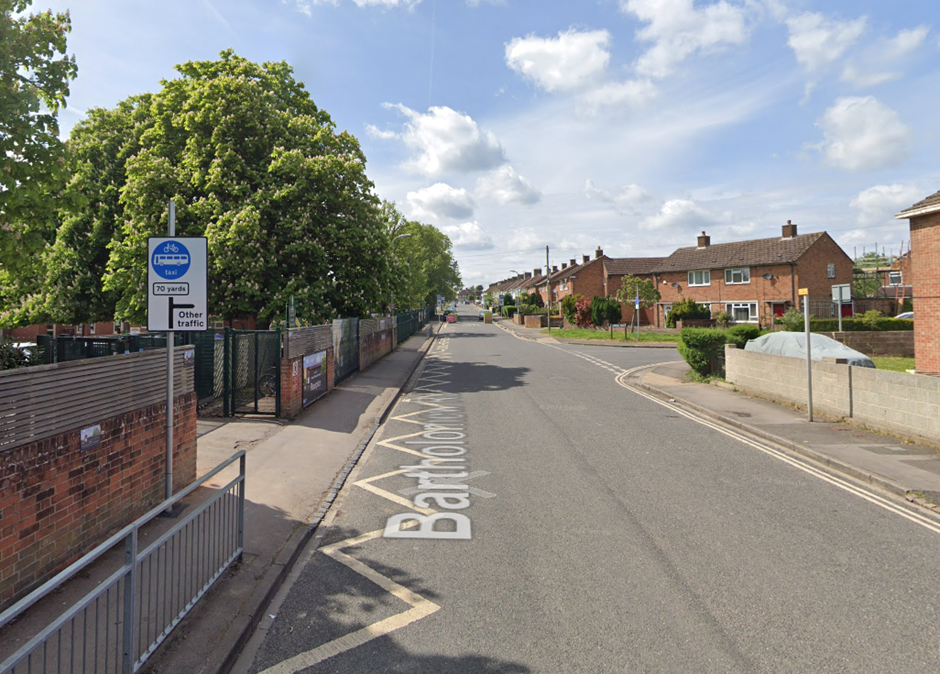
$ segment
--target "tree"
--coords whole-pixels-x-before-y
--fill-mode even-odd
[[[561,301],[561,313],[565,319],[572,324],[576,324],[576,306],[577,300],[581,299],[581,295],[566,295]]]
[[[591,300],[580,295],[576,297],[575,304],[574,321],[577,326],[581,328],[586,328],[592,324],[591,311]]]
[[[532,292],[527,296],[523,302],[523,304],[527,304],[531,306],[540,307],[538,308],[544,307],[544,300],[539,292]]]
[[[58,137],[57,111],[65,106],[71,80],[77,75],[75,59],[66,55],[66,37],[71,28],[69,13],[46,12],[24,16],[31,0],[0,0],[0,150],[0,274],[16,276],[35,254],[43,249],[53,231],[54,198],[64,182],[63,147]]]
[[[645,279],[629,274],[622,277],[622,281],[621,288],[617,291],[616,296],[619,302],[628,305],[634,305],[638,295],[641,308],[649,308],[653,306],[661,300],[661,295],[652,279]]]
[[[612,324],[619,323],[622,318],[622,314],[620,302],[616,300],[604,297],[599,297],[595,296],[592,300],[590,305],[591,321],[596,327],[601,327],[606,323]]]

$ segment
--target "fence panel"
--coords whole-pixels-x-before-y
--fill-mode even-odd
[[[281,333],[279,329],[272,331],[227,330],[226,334],[230,342],[229,351],[231,360],[229,380],[231,384],[230,396],[231,402],[230,409],[233,414],[247,413],[280,415],[279,389],[280,390]]]
[[[202,478],[116,534],[25,598],[0,615],[0,627],[9,623],[68,579],[76,575],[110,550],[124,543],[124,563],[120,568],[0,664],[0,674],[79,671],[132,674],[140,670],[146,661],[212,585],[242,553],[244,545],[245,451],[240,451]],[[237,460],[240,474],[143,550],[138,549],[139,529]]]
[[[354,318],[334,319],[332,332],[334,351],[334,370],[335,382],[337,383],[359,370],[359,318]]]

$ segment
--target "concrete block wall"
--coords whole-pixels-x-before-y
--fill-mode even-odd
[[[874,429],[934,445],[940,445],[940,378],[849,366],[835,363],[814,361],[812,366],[814,411],[825,416],[850,419]],[[726,379],[745,393],[805,408],[807,401],[805,363],[803,359],[750,352],[726,345]]]
[[[81,451],[80,428],[0,452],[0,609],[10,605],[124,526],[163,501],[165,485],[166,404],[156,404],[102,420],[99,446]],[[176,397],[174,404],[174,493],[188,485],[196,478],[196,392]]]

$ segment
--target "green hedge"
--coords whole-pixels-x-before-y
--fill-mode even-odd
[[[743,349],[748,341],[756,339],[761,336],[761,331],[759,327],[754,325],[742,325],[734,326],[726,330],[726,339],[727,343],[733,344]]]
[[[913,330],[913,320],[889,318],[878,318],[875,324],[875,331],[908,331]],[[818,333],[837,332],[839,328],[839,318],[810,318],[810,331]],[[856,318],[842,318],[843,332],[854,332],[871,331],[871,327]],[[788,330],[795,332],[803,332],[803,325],[801,322],[798,327],[789,325]]]
[[[518,311],[518,307],[511,305],[506,305],[508,306],[503,306],[501,310],[501,314],[503,317],[510,318]]]
[[[681,332],[678,347],[679,352],[694,371],[703,376],[712,375],[712,363],[721,353],[727,338],[726,331],[712,328],[683,328]]]

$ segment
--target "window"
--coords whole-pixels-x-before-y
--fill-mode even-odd
[[[827,265],[828,278],[832,279],[837,277],[836,276],[836,265],[831,263]]]
[[[725,284],[747,284],[750,280],[750,272],[749,268],[730,268],[725,270]]]
[[[751,303],[729,303],[725,306],[727,311],[735,322],[756,322],[758,319],[758,304],[755,302]]]
[[[691,286],[706,286],[710,285],[710,270],[702,270],[700,271],[692,271],[688,272],[688,284]]]
[[[895,286],[902,285],[902,281],[903,277],[901,271],[889,271],[889,285]]]

